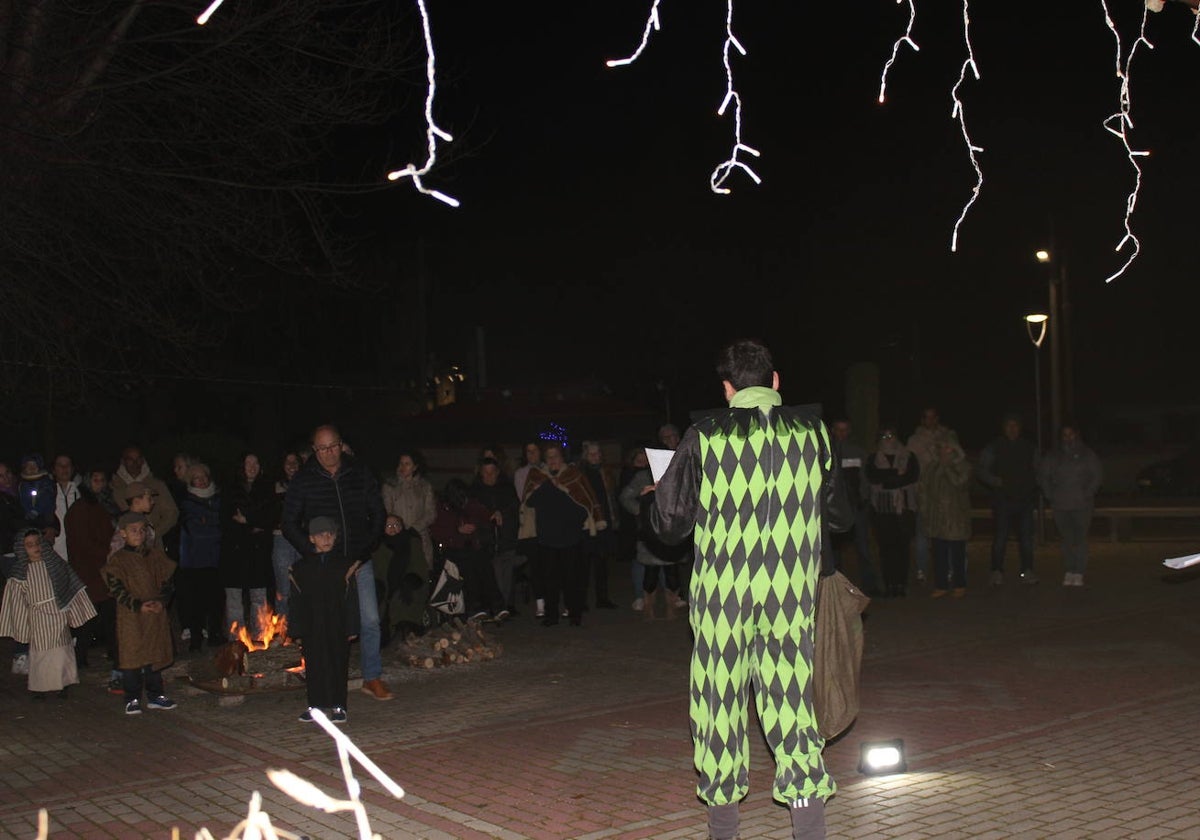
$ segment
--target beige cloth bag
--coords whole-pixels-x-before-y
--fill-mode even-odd
[[[863,614],[870,601],[842,572],[835,573],[818,578],[814,635],[813,704],[818,730],[824,738],[831,739],[846,731],[855,720],[859,710],[859,689],[863,644]]]

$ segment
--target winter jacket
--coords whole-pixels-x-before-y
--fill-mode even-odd
[[[669,545],[660,540],[651,528],[647,527],[648,507],[653,504],[655,496],[653,492],[646,494],[642,493],[643,488],[654,483],[651,471],[647,468],[635,472],[619,494],[619,502],[623,509],[633,516],[637,525],[636,560],[644,565],[665,565],[691,561],[690,553],[691,543],[685,539],[682,543]]]
[[[515,551],[517,547],[518,519],[519,502],[511,481],[501,475],[495,485],[488,485],[477,478],[471,486],[469,492],[472,498],[476,499],[486,507],[490,514],[499,512],[502,522],[496,529],[496,550],[500,552]]]
[[[969,539],[971,535],[971,504],[969,496],[970,466],[961,449],[956,448],[956,453],[948,462],[937,457],[922,469],[919,487],[920,526],[925,535],[937,539],[960,541]]]
[[[38,474],[30,478],[20,478],[17,487],[17,497],[21,505],[26,520],[30,522],[47,521],[48,517],[54,515],[56,506],[55,493],[56,484],[45,472],[44,460],[40,454],[32,453],[21,457],[21,466],[30,461],[37,464]]]
[[[400,518],[405,529],[411,531],[419,537],[426,557],[430,563],[433,559],[433,540],[430,534],[430,528],[437,514],[437,503],[431,483],[424,476],[416,475],[406,479],[394,474],[384,484],[382,490],[383,505],[387,515],[392,515]]]
[[[585,533],[591,535],[596,534],[596,522],[601,519],[600,507],[584,474],[575,465],[567,465],[552,477],[546,469],[531,469],[526,485],[527,491],[524,504],[535,511],[537,526],[536,538],[539,544],[556,548],[564,548],[579,545]]]
[[[271,556],[273,538],[272,529],[277,519],[274,486],[269,480],[261,476],[248,486],[241,480],[226,492],[223,505],[222,542],[220,566],[223,586],[227,588],[266,588],[273,579]],[[239,510],[247,521],[243,524],[232,518]]]
[[[182,503],[182,528],[180,538],[180,567],[187,569],[219,568],[221,549],[221,493],[215,490],[210,496],[204,497],[190,491]]]
[[[378,482],[373,474],[351,456],[343,455],[339,470],[332,475],[322,467],[316,458],[310,458],[290,482],[285,496],[281,528],[285,537],[302,555],[316,552],[308,538],[308,521],[317,516],[331,516],[339,526],[334,552],[341,552],[353,562],[367,562],[384,531],[386,515]]]
[[[87,587],[88,595],[95,604],[112,598],[100,571],[107,560],[115,528],[112,518],[99,499],[89,491],[85,491],[82,497],[67,511],[64,529],[69,563]]]
[[[1040,465],[1038,481],[1051,507],[1055,510],[1091,510],[1094,506],[1094,498],[1100,487],[1102,479],[1102,467],[1099,459],[1093,450],[1080,441],[1068,447],[1061,447],[1048,455]]]
[[[1013,504],[1025,504],[1032,506],[1036,500],[1038,467],[1038,455],[1035,445],[1024,437],[1012,439],[1002,435],[986,445],[980,454],[977,470],[978,479],[990,489],[995,500]]]

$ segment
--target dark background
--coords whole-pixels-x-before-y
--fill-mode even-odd
[[[731,153],[733,119],[715,115],[726,85],[720,58],[726,6],[714,0],[662,0],[662,27],[635,65],[609,70],[603,60],[626,55],[638,44],[649,0],[600,0],[530,5],[436,1],[430,4],[438,63],[437,122],[456,136],[426,183],[462,200],[457,210],[416,193],[407,183],[344,204],[339,224],[361,236],[361,271],[383,281],[368,292],[288,281],[278,299],[234,317],[229,339],[196,376],[165,375],[115,409],[108,402],[52,424],[54,445],[103,454],[115,438],[224,433],[265,448],[296,439],[322,418],[369,427],[380,448],[423,433],[407,419],[428,377],[458,363],[467,376],[459,398],[583,386],[676,422],[720,400],[712,363],[718,345],[737,335],[759,335],[773,346],[787,402],[822,402],[830,414],[844,409],[846,368],[860,361],[880,366],[881,415],[908,431],[929,402],[973,449],[995,433],[1003,410],[1033,411],[1033,352],[1021,316],[1045,307],[1050,269],[1033,260],[1036,248],[1051,247],[1068,276],[1076,416],[1091,439],[1104,442],[1103,418],[1126,406],[1178,413],[1195,404],[1190,373],[1198,359],[1193,335],[1198,133],[1194,88],[1200,49],[1190,38],[1193,18],[1179,2],[1149,19],[1152,50],[1140,49],[1132,72],[1133,144],[1150,150],[1133,224],[1143,251],[1123,277],[1103,283],[1126,259],[1115,251],[1134,174],[1117,139],[1100,125],[1119,106],[1114,43],[1098,3],[973,4],[970,33],[982,79],[965,81],[960,93],[984,174],[983,190],[961,227],[957,254],[949,251],[953,225],[976,182],[949,98],[964,55],[962,6],[918,2],[914,36],[921,52],[902,48],[889,76],[887,104],[877,103],[881,69],[908,18],[906,4],[735,3],[733,27],[749,55],[732,57],[736,89],[743,95],[743,140],[763,154],[752,163],[763,184],[734,173],[726,197],[710,192],[708,174]],[[330,167],[345,176],[365,177],[424,157],[421,68],[416,60],[411,97],[386,129],[349,133]],[[1126,42],[1136,34],[1142,2],[1110,2]],[[36,448],[45,415],[38,411],[12,434]],[[1174,437],[1196,436],[1186,422]]]

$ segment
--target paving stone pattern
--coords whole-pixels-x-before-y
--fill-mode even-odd
[[[1200,838],[1200,702],[1200,576],[1165,572],[1160,560],[1200,549],[1195,543],[1093,543],[1093,559],[1084,588],[1063,588],[1055,544],[1037,549],[1041,584],[986,587],[988,544],[971,542],[967,597],[930,599],[927,587],[912,587],[906,599],[874,600],[868,611],[861,712],[852,730],[826,746],[826,757],[840,788],[827,810],[830,838]],[[374,831],[388,840],[705,838],[705,814],[697,800],[686,711],[686,680],[690,638],[685,621],[643,623],[626,596],[620,610],[587,612],[583,627],[540,627],[529,609],[496,631],[505,649],[497,660],[421,672],[385,658],[385,675],[397,698],[384,704],[353,690],[346,733],[407,791],[399,801],[358,770]],[[31,703],[23,678],[0,671],[0,837],[34,838],[39,806],[51,813],[51,838],[169,838],[172,826],[188,839],[202,826],[222,837],[245,815],[251,791],[258,790],[275,825],[317,840],[358,836],[353,817],[307,809],[271,786],[266,768],[289,769],[335,795],[345,792],[334,744],[317,726],[295,721],[304,704],[303,691],[263,693],[230,705],[178,681],[168,682],[179,709],[126,717],[120,700],[103,689],[107,675],[98,651],[67,699]],[[742,804],[742,838],[790,838],[787,812],[770,800],[771,761],[761,737],[752,741],[751,795]],[[867,739],[903,737],[910,772],[888,777],[863,778],[856,770],[859,745]],[[626,593],[629,569],[616,566],[611,591]],[[9,640],[2,640],[0,662],[9,662]]]

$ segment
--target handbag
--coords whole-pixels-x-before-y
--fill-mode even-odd
[[[818,578],[815,605],[813,673],[813,705],[817,728],[823,738],[832,739],[846,731],[855,720],[859,710],[859,689],[863,642],[863,624],[862,615],[871,600],[839,571]]]

